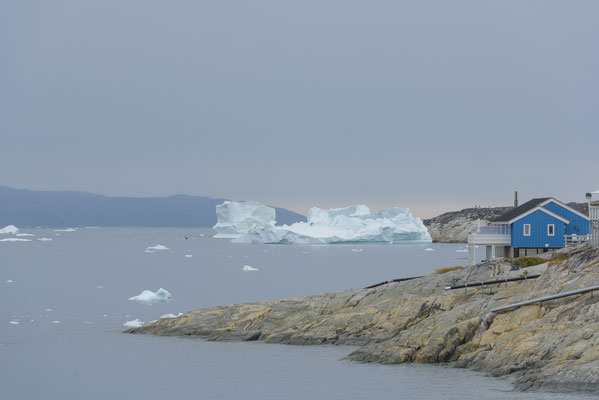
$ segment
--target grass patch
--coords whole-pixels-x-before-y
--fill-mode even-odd
[[[438,274],[442,274],[453,271],[463,269],[463,267],[461,266],[456,266],[452,267],[448,267],[436,269],[435,272]]]
[[[548,261],[539,257],[529,256],[531,257],[523,257],[515,258],[513,261],[518,264],[521,268],[525,268],[541,264],[546,262]]]
[[[567,260],[567,255],[564,253],[560,253],[556,255],[549,260],[548,266],[553,266],[559,263],[560,262]]]

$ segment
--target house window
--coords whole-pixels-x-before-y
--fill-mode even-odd
[[[531,225],[529,224],[524,224],[523,227],[523,235],[526,236],[530,236],[530,231]]]
[[[555,231],[554,224],[548,224],[547,227],[547,235],[549,236],[553,236],[555,235]]]

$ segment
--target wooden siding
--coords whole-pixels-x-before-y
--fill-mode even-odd
[[[511,233],[511,246],[520,248],[524,247],[551,248],[557,248],[564,247],[564,241],[565,223],[556,218],[538,210],[513,223]],[[523,228],[524,224],[530,224],[530,236],[524,236],[524,232]],[[547,226],[553,223],[555,236],[548,236],[548,232]]]
[[[570,224],[566,224],[565,233],[567,235],[577,234],[575,235],[587,235],[589,232],[589,222],[585,219],[578,215],[566,209],[552,201],[545,205],[544,208],[570,221]]]

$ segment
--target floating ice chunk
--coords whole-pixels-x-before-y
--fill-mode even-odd
[[[39,241],[52,241],[52,239],[51,238],[43,237],[41,238],[36,239]]]
[[[242,267],[242,271],[250,272],[253,271],[257,271],[260,269],[247,265],[245,265]]]
[[[371,214],[367,206],[359,205],[336,209],[325,210],[318,208],[312,208],[309,213],[307,222],[299,222],[291,225],[275,226],[274,218],[275,210],[255,202],[242,203],[226,202],[216,207],[218,222],[214,227],[217,232],[216,238],[225,237],[233,238],[233,242],[242,243],[305,244],[366,243],[390,243],[409,242],[428,243],[432,241],[427,229],[419,218],[413,218],[409,209],[396,207],[382,210]]]
[[[96,286],[97,289],[102,289],[105,287],[101,286]]]
[[[0,234],[11,234],[15,235],[18,234],[19,230],[16,226],[12,225],[8,225],[1,229],[0,230]]]
[[[56,320],[52,321],[53,324],[60,324],[60,321]]]
[[[435,251],[435,249],[433,248],[425,248],[425,251]]]
[[[50,308],[49,308],[44,311],[49,312],[54,311]]]
[[[146,323],[143,321],[138,320],[140,319],[134,319],[136,320],[127,321],[122,325],[129,328],[137,328],[142,326]]]
[[[5,239],[0,239],[0,242],[31,242],[31,240],[30,239],[16,238],[3,238]]]
[[[361,248],[352,248],[351,251],[354,252],[361,252],[364,250]]]
[[[169,250],[169,248],[163,245],[162,245],[158,244],[160,245],[151,246],[146,249],[146,252],[152,252],[156,250]]]
[[[182,315],[183,315],[183,313],[179,313],[176,315],[172,313],[168,313],[170,314],[165,314],[160,317],[159,319],[176,318]]]
[[[213,228],[218,233],[213,237],[218,238],[236,238],[244,234],[252,229],[263,229],[275,227],[275,217],[276,213],[274,208],[268,207],[259,203],[250,201],[246,202],[236,202],[226,201],[221,204],[216,206],[217,223]]]
[[[147,290],[142,291],[139,295],[129,298],[129,300],[144,302],[162,302],[166,301],[171,298],[171,294],[161,287],[158,291],[154,292]]]
[[[464,253],[469,251],[466,249],[457,249],[456,252],[460,252]]]
[[[12,320],[8,322],[12,325],[18,325],[19,323],[19,321],[17,320]]]
[[[84,324],[94,324],[94,322],[92,321],[83,321]]]
[[[10,279],[6,281],[4,282],[6,283],[14,283],[14,281]]]
[[[18,237],[30,237],[35,236],[34,234],[24,233],[19,233],[15,235]]]
[[[203,234],[198,235],[201,237],[202,237],[206,236]]]
[[[185,255],[186,258],[193,258],[193,255],[189,254]]]
[[[156,251],[146,249],[145,252],[146,253],[153,253]]]
[[[73,232],[77,231],[77,228],[66,228],[64,229],[55,229],[52,231],[57,232]]]

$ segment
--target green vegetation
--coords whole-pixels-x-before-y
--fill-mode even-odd
[[[557,264],[559,262],[566,260],[567,258],[566,254],[561,253],[554,256],[550,259],[543,259],[539,257],[532,256],[526,257],[521,257],[513,259],[514,262],[518,264],[521,268],[525,268],[537,265],[548,262],[550,266]]]
[[[453,271],[463,269],[463,267],[461,266],[456,266],[452,267],[448,267],[436,269],[435,272],[438,274],[442,274]]]
[[[593,206],[599,206],[599,202],[591,202],[590,205]]]

